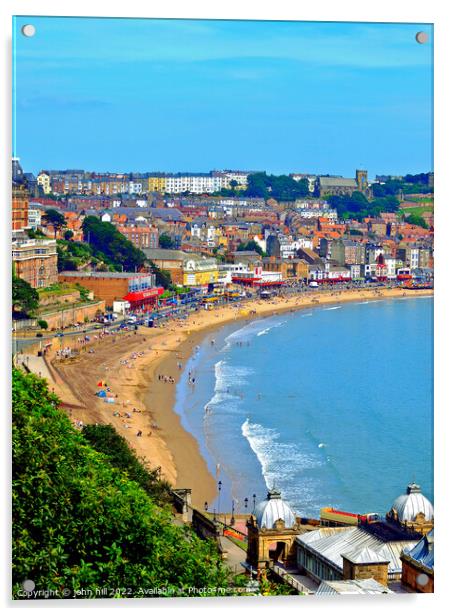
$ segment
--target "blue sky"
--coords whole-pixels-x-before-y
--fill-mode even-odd
[[[273,22],[17,17],[14,26],[14,109],[13,154],[20,157],[25,170],[36,172],[44,168],[79,168],[102,171],[203,171],[222,168],[265,170],[275,173],[302,172],[352,175],[357,167],[367,168],[370,174],[419,172],[432,170],[432,26],[411,24],[364,24],[297,22]],[[32,39],[21,36],[20,29],[26,23],[34,23],[37,33]],[[420,29],[429,33],[430,41],[424,46],[415,42],[415,35]]]

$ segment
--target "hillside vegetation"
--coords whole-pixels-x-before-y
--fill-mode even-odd
[[[69,419],[59,408],[59,399],[50,392],[44,380],[14,369],[12,387],[13,415],[13,539],[13,597],[23,598],[23,580],[33,580],[36,591],[49,593],[53,597],[75,597],[89,588],[91,594],[83,596],[149,597],[149,589],[159,589],[157,596],[189,595],[188,588],[228,587],[228,576],[213,542],[200,540],[188,526],[175,526],[170,508],[166,504],[166,486],[157,487],[155,474],[139,468],[130,451],[126,451],[120,437],[116,439],[110,429],[86,429],[86,437],[73,427]],[[103,453],[113,442],[118,451]],[[102,589],[109,594],[96,595]]]

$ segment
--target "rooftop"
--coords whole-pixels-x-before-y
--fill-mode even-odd
[[[320,177],[319,179],[321,187],[337,187],[335,186],[344,187],[357,188],[357,184],[355,179],[351,178],[327,177]]]
[[[387,520],[381,520],[361,525],[360,528],[369,534],[385,542],[392,541],[403,541],[410,540],[408,541],[419,540],[420,534],[408,529],[403,528],[397,524]]]
[[[434,569],[434,531],[432,530],[417,543],[413,548],[404,550],[404,554],[421,565],[432,570]]]
[[[348,580],[326,581],[322,581],[316,593],[314,594],[321,595],[354,594],[393,594],[393,591],[378,582],[372,578],[361,580]]]
[[[309,551],[319,555],[331,563],[338,572],[342,572],[343,562],[342,555],[352,552],[354,561],[359,557],[358,552],[362,552],[367,549],[371,551],[373,560],[376,554],[379,558],[389,562],[388,569],[389,573],[400,573],[402,565],[400,559],[400,554],[404,548],[412,548],[419,539],[414,537],[410,539],[408,535],[386,538],[368,532],[361,527],[352,527],[332,528],[326,527],[297,536],[296,540],[299,545],[303,546]],[[378,523],[368,524],[369,528]]]
[[[120,279],[136,278],[138,277],[143,278],[152,275],[151,273],[139,272],[140,273],[132,272],[92,272],[70,271],[63,271],[58,273],[61,276],[77,278],[122,278]]]
[[[185,259],[188,255],[184,251],[178,250],[157,248],[153,249],[149,248],[144,248],[143,251],[149,259],[168,260],[176,260],[181,261]]]

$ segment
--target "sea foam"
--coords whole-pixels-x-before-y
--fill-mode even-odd
[[[296,443],[286,442],[281,441],[279,432],[272,428],[265,427],[258,423],[251,423],[248,417],[241,426],[242,434],[247,440],[252,450],[255,454],[261,466],[263,477],[268,488],[275,486],[280,487],[293,478],[294,474],[299,474],[305,471],[322,465],[323,461],[301,451]]]

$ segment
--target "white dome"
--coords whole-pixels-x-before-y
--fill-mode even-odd
[[[260,528],[271,529],[275,527],[275,523],[280,519],[283,521],[286,528],[292,528],[296,521],[294,513],[287,503],[281,499],[281,494],[274,490],[268,492],[267,500],[260,502],[256,507],[253,513],[256,518],[257,526]]]
[[[427,521],[433,520],[434,516],[433,504],[421,493],[420,485],[414,484],[408,484],[406,494],[401,495],[397,498],[395,500],[392,507],[397,513],[399,521],[404,522],[410,522],[414,521],[418,513],[423,513]]]

